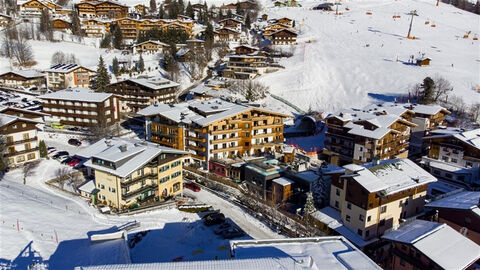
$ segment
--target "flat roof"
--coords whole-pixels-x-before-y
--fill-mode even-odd
[[[276,178],[272,180],[274,182],[282,186],[286,186],[290,185],[294,183],[294,181],[286,177],[278,177],[280,178]]]
[[[103,93],[95,92],[89,89],[78,87],[74,88],[69,88],[64,90],[53,92],[48,93],[38,97],[41,99],[68,100],[69,101],[92,102],[103,102],[114,94],[108,93]]]

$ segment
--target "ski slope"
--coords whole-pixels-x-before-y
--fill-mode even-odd
[[[480,102],[480,94],[472,89],[480,86],[480,42],[472,39],[480,30],[479,16],[442,3],[436,8],[436,1],[418,0],[392,0],[342,1],[338,10],[344,14],[337,16],[333,13],[310,9],[323,1],[298,1],[303,7],[274,7],[272,2],[265,0],[262,11],[269,15],[269,19],[274,18],[288,17],[295,20],[299,36],[293,57],[279,60],[286,69],[260,77],[259,80],[269,86],[272,93],[287,99],[301,108],[331,111],[344,107],[358,107],[382,100],[393,100],[396,95],[408,93],[408,89],[428,76],[444,76],[454,87],[453,95],[460,96],[468,103]],[[420,52],[432,59],[430,66],[419,67],[407,64],[410,55],[418,57]],[[414,17],[411,35],[419,38],[414,40],[406,39],[410,18],[407,13],[416,9],[419,16]],[[473,32],[467,40],[462,37],[469,31]],[[401,18],[391,18],[399,14]]]

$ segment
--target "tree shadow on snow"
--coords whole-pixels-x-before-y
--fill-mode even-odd
[[[139,233],[133,233],[128,235],[128,243],[135,242],[134,247],[130,246],[130,254],[132,263],[149,263],[158,262],[189,261],[224,259],[229,259],[229,239],[225,239],[220,235],[218,235],[213,232],[219,225],[205,226],[202,220],[191,221],[185,218],[185,222],[168,223],[161,229],[150,230],[143,236]],[[228,218],[225,220],[234,226],[239,227],[233,221]],[[237,239],[252,239],[247,234],[242,237],[234,238]]]
[[[29,269],[29,267],[36,265],[43,265],[45,262],[39,253],[32,248],[33,241],[30,241],[20,252],[14,260],[11,260],[0,258],[0,269]],[[3,244],[3,248],[7,248],[9,247]]]
[[[382,102],[394,102],[399,96],[400,95],[395,95],[391,94],[389,95],[385,94],[369,93],[367,94],[369,97]]]

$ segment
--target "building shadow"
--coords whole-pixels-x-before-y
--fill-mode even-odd
[[[44,265],[45,263],[39,252],[33,249],[32,245],[34,241],[30,241],[19,253],[15,259],[11,260],[0,258],[0,269],[28,269],[33,266],[38,265]],[[8,246],[2,244],[2,248],[8,248]]]

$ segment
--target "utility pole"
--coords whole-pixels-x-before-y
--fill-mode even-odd
[[[411,15],[411,19],[408,32],[407,37],[409,39],[412,37],[410,36],[413,22],[413,18],[414,16],[418,16],[417,12],[415,11],[417,10],[414,10],[412,11],[406,15]]]

